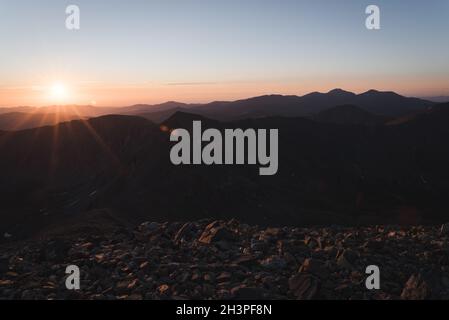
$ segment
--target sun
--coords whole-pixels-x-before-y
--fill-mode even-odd
[[[54,83],[50,88],[50,95],[51,99],[59,102],[63,102],[67,100],[69,96],[69,94],[68,89],[66,85],[60,82],[56,82],[58,83]]]

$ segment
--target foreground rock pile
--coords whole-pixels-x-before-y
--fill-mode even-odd
[[[438,227],[396,227],[382,226],[359,228],[328,227],[324,228],[263,228],[245,225],[232,221],[203,221],[187,223],[144,223],[134,230],[120,228],[111,234],[91,234],[5,244],[0,247],[0,299],[449,299],[449,226]],[[67,290],[65,284],[66,277],[65,270],[68,265],[77,265],[81,272],[81,289],[76,291]],[[381,271],[380,290],[368,290],[365,286],[365,270],[368,265],[377,265]]]

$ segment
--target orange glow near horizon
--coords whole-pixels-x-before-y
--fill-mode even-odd
[[[262,81],[239,81],[216,83],[176,83],[156,84],[152,83],[130,84],[87,83],[83,82],[70,84],[61,81],[53,82],[46,86],[33,85],[10,87],[0,86],[0,107],[64,105],[69,104],[106,106],[124,106],[136,104],[154,104],[169,101],[178,101],[188,103],[205,103],[220,100],[230,101],[268,94],[301,95],[316,91],[327,92],[335,88],[340,88],[357,93],[361,93],[370,89],[374,89],[382,91],[394,91],[402,95],[420,97],[449,95],[449,79],[443,78],[438,79],[421,77],[420,79],[406,79],[398,77],[385,80],[380,78],[371,77],[370,79],[354,77],[343,77],[339,79],[326,79],[322,77],[274,82]]]

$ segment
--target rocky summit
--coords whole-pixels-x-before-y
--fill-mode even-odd
[[[0,299],[132,299],[316,299],[449,299],[449,236],[446,226],[380,226],[349,228],[335,226],[319,228],[269,228],[247,225],[234,220],[226,221],[201,220],[187,223],[165,223],[147,222],[135,227],[118,227],[107,233],[86,233],[55,235],[17,242],[4,242],[0,248]],[[66,268],[70,265],[77,265],[80,271],[80,290],[66,289]],[[380,289],[369,290],[366,286],[366,267],[374,264],[380,269]]]

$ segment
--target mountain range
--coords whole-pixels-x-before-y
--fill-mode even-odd
[[[268,95],[233,101],[217,101],[205,104],[188,104],[174,101],[153,105],[142,104],[124,107],[104,107],[71,105],[63,106],[0,108],[0,130],[10,130],[12,126],[10,119],[12,113],[16,114],[16,122],[27,122],[26,117],[30,113],[39,118],[38,114],[63,114],[67,118],[73,118],[96,117],[109,114],[138,115],[155,122],[159,123],[167,119],[177,111],[182,111],[205,116],[211,119],[226,121],[277,116],[290,117],[313,117],[317,114],[334,107],[344,105],[350,105],[355,106],[375,116],[394,118],[425,110],[436,103],[434,102],[417,98],[411,98],[402,96],[393,92],[385,92],[370,90],[361,94],[357,94],[339,89],[335,89],[325,93],[314,92],[301,96]],[[39,121],[28,121],[28,126],[18,126],[19,129],[33,127],[33,123],[39,123]]]
[[[361,107],[345,106],[318,112],[316,117],[268,116],[223,121],[190,112],[204,107],[188,107],[189,112],[177,111],[158,125],[140,116],[126,115],[110,115],[70,121],[32,129],[0,132],[0,164],[2,212],[0,216],[0,232],[17,235],[29,234],[52,224],[71,221],[79,214],[99,209],[107,209],[119,218],[128,221],[186,221],[205,218],[236,218],[245,222],[260,224],[284,225],[389,223],[410,224],[446,220],[449,207],[449,171],[446,166],[449,161],[449,104],[437,104],[394,122],[384,118],[369,114]],[[263,177],[258,175],[258,166],[173,166],[169,158],[170,148],[169,133],[171,129],[184,128],[191,130],[192,120],[202,120],[203,127],[226,128],[279,128],[279,170],[277,176]],[[271,99],[278,100],[278,95],[270,98],[254,98],[267,107],[258,110],[271,110]],[[157,112],[173,109],[172,105],[162,107]],[[294,97],[281,97],[287,101],[298,99]],[[352,94],[336,92],[336,96]]]

